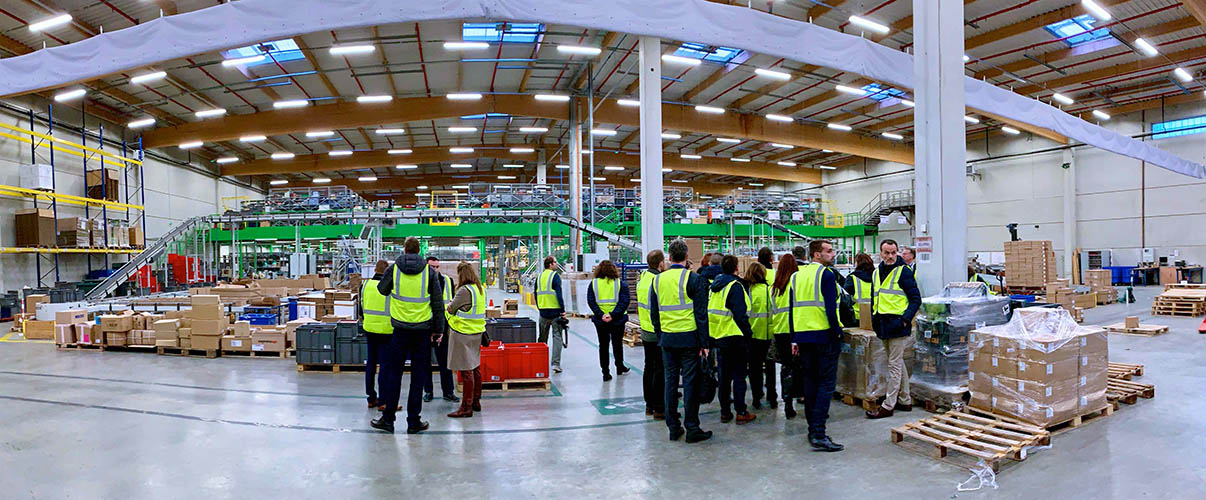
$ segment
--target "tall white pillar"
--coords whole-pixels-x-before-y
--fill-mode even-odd
[[[914,57],[915,145],[916,184],[915,188],[917,237],[933,237],[932,253],[928,262],[918,259],[918,276],[923,294],[937,293],[946,283],[967,281],[967,252],[966,179],[965,157],[966,153],[964,75],[964,30],[948,28],[963,25],[963,1],[913,0],[915,51]]]
[[[1078,245],[1077,232],[1077,222],[1078,216],[1076,204],[1076,157],[1073,150],[1071,148],[1063,150],[1063,163],[1068,165],[1063,174],[1063,217],[1064,261],[1065,277],[1071,278],[1073,283],[1080,283],[1080,277],[1073,277],[1073,264],[1076,257],[1075,251]]]
[[[639,39],[640,158],[641,196],[641,247],[645,254],[655,249],[664,249],[664,203],[662,167],[663,163],[661,89],[661,50],[659,38],[646,36]]]
[[[582,128],[578,116],[578,103],[576,98],[572,98],[570,102],[570,135],[569,162],[570,170],[567,189],[569,190],[570,204],[570,217],[576,221],[582,223]],[[570,237],[571,260],[574,264],[574,271],[578,270],[577,262],[581,253],[581,232],[571,228]]]
[[[538,151],[537,169],[536,184],[541,185],[547,184],[547,160],[545,150],[542,149]]]

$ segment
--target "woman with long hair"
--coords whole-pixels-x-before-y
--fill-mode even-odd
[[[472,417],[474,411],[481,411],[482,376],[480,366],[480,349],[485,328],[486,293],[479,276],[472,265],[463,261],[457,265],[458,284],[454,297],[447,307],[449,315],[448,321],[451,332],[448,344],[448,369],[459,372],[463,388],[460,408],[447,415],[452,418],[461,418]]]
[[[751,263],[747,269],[744,279],[748,287],[751,301],[751,307],[749,313],[752,336],[750,340],[748,371],[750,382],[754,409],[760,409],[763,396],[767,396],[768,401],[772,406],[776,396],[774,376],[775,372],[774,362],[767,357],[773,336],[771,329],[771,311],[774,305],[771,287],[766,278],[766,269],[759,263]]]
[[[780,258],[775,274],[775,279],[771,287],[771,292],[774,303],[774,310],[771,323],[776,360],[782,365],[780,369],[780,387],[786,418],[791,419],[797,415],[792,403],[793,394],[789,381],[793,378],[791,373],[792,361],[792,335],[790,321],[790,297],[788,287],[794,275],[799,269],[795,257],[790,252]],[[776,405],[774,398],[768,398],[768,404],[775,409]]]
[[[588,286],[587,300],[592,313],[592,321],[596,329],[599,345],[599,359],[604,382],[612,380],[608,362],[608,349],[609,343],[614,353],[614,361],[617,374],[622,375],[631,370],[624,365],[622,341],[630,299],[627,284],[621,280],[617,268],[610,260],[604,260],[598,264],[591,282]]]

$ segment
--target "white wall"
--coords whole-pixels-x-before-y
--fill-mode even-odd
[[[222,198],[241,196],[263,198],[259,191],[180,166],[148,157],[144,162],[146,223],[148,241],[154,240],[181,221],[190,217],[221,212]],[[20,168],[33,162],[49,163],[49,147],[41,146],[32,160],[29,144],[0,136],[0,185],[20,186]],[[0,291],[37,285],[36,256],[32,254],[0,254]],[[83,159],[55,151],[56,189],[59,193],[84,196]],[[0,196],[0,247],[15,246],[14,211],[25,208],[33,208],[34,204],[30,198]],[[89,267],[87,255],[59,255],[59,280],[74,281],[83,278]],[[30,129],[30,124],[27,116],[0,109],[0,123]],[[84,216],[84,208],[60,203],[58,209],[58,218]],[[32,104],[44,114],[45,104],[21,99],[11,103],[25,108]],[[92,269],[104,268],[104,255],[91,255]],[[55,135],[78,143],[80,139],[78,133],[59,132]],[[64,117],[56,110],[56,122],[65,118],[66,124],[77,125],[79,117]],[[106,137],[116,137],[117,127],[106,122]],[[126,255],[110,255],[110,263],[127,261]],[[131,185],[138,186],[136,170],[130,169]],[[36,132],[45,132],[45,125],[39,122],[33,127]],[[126,214],[110,212],[108,217],[124,219]],[[98,167],[97,159],[89,159],[89,169]],[[98,124],[89,120],[88,129],[95,131]],[[123,181],[120,201],[124,201],[126,185]],[[89,208],[90,216],[97,217],[98,208]],[[89,145],[96,147],[95,138],[89,137]],[[48,204],[41,200],[37,206],[45,208]],[[142,204],[141,200],[133,199],[130,204]],[[138,212],[131,212],[131,221],[136,218]],[[234,207],[237,202],[227,200],[227,204]],[[112,146],[106,145],[106,151],[113,151]],[[47,283],[55,281],[52,274]],[[44,265],[50,264],[43,258]]]
[[[1122,156],[1090,147],[1075,148],[1077,170],[1076,193],[1078,247],[1084,249],[1112,249],[1116,265],[1135,265],[1142,246],[1155,247],[1158,255],[1180,254],[1177,258],[1203,264],[1206,258],[1206,210],[1205,181],[1190,178]],[[968,160],[1028,153],[1023,156],[975,163],[978,176],[968,177],[968,222],[967,247],[969,252],[1001,252],[1009,234],[1004,225],[1016,221],[1021,239],[1053,241],[1059,269],[1063,271],[1063,152],[1036,152],[1059,145],[1026,133],[1016,137],[998,137],[968,143]],[[841,211],[858,211],[879,192],[913,187],[912,166],[870,160],[866,166],[849,167],[824,174],[823,196],[834,200]],[[1184,106],[1115,117],[1102,125],[1126,135],[1148,132],[1152,122],[1206,115],[1206,106]],[[1206,163],[1206,133],[1156,140],[1156,146],[1195,162]],[[911,227],[898,225],[894,214],[888,224],[880,225],[881,237],[912,241]]]

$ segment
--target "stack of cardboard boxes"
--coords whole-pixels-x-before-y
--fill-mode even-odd
[[[1107,405],[1105,396],[1108,370],[1108,344],[1105,330],[1099,327],[1083,327],[1076,324],[1066,310],[1050,308],[1024,308],[1016,311],[1009,324],[980,328],[972,332],[969,356],[971,405],[980,409],[1017,418],[1041,426],[1049,426],[1100,410]]]
[[[91,235],[92,229],[98,225],[99,221],[94,221],[80,217],[74,217],[70,218],[62,218],[58,220],[58,227],[57,246],[61,248],[90,248],[92,240]]]
[[[1117,290],[1112,283],[1112,272],[1108,269],[1085,270],[1085,284],[1089,286],[1096,295],[1096,304],[1108,304],[1117,302],[1118,296]]]
[[[1007,286],[1013,288],[1041,288],[1057,278],[1055,257],[1050,240],[1040,240],[1038,241],[1008,241],[1004,243],[1005,263],[1005,276]]]
[[[1083,309],[1096,307],[1096,296],[1093,292],[1087,293],[1077,293],[1071,287],[1068,279],[1057,279],[1046,284],[1045,299],[1047,303],[1056,304],[1069,312],[1076,321],[1083,321]]]
[[[191,309],[187,315],[191,319],[190,344],[191,349],[217,350],[221,348],[221,336],[225,334],[229,324],[219,297],[215,295],[193,295],[191,299]]]
[[[15,247],[39,247],[48,248],[56,245],[56,238],[54,212],[49,209],[19,209],[14,213]]]

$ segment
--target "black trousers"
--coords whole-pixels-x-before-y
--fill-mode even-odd
[[[791,402],[794,398],[799,397],[799,383],[792,387],[792,383],[795,378],[792,373],[796,364],[791,352],[791,334],[776,334],[773,339],[774,345],[780,361],[780,394],[782,401]]]
[[[381,420],[393,423],[400,396],[402,375],[408,358],[411,363],[411,374],[406,409],[408,426],[415,426],[419,425],[424,382],[430,375],[430,361],[431,335],[429,331],[395,328],[392,338],[383,354],[383,368],[387,373],[387,387],[383,387],[385,409]]]
[[[749,354],[747,340],[742,336],[732,336],[717,340],[719,381],[718,395],[720,402],[722,415],[731,415],[734,408],[739,414],[748,412],[745,397],[747,387],[746,380],[746,373],[749,362]]]
[[[447,358],[448,350],[449,332],[446,331],[440,341],[434,348],[437,361],[439,374],[441,381],[441,389],[444,396],[451,396],[455,395],[455,385],[452,372],[447,367]],[[433,379],[429,369],[428,374],[424,382],[424,390],[425,394],[433,394]]]
[[[663,361],[661,348],[655,342],[643,342],[644,357],[643,392],[646,408],[658,413],[665,413],[665,369]]]
[[[622,341],[624,328],[624,324],[614,321],[609,323],[603,322],[594,322],[599,344],[599,354],[600,366],[603,374],[607,374],[610,372],[609,368],[608,357],[609,343],[614,353],[614,362],[617,372],[620,372],[624,366],[623,355],[623,346]]]
[[[370,403],[378,401],[378,388],[384,393],[386,385],[386,371],[382,362],[382,354],[391,340],[392,335],[366,332],[367,344],[366,374],[365,379],[366,394]],[[378,365],[382,365],[382,369],[378,370]]]
[[[673,430],[685,427],[687,431],[700,431],[698,389],[701,359],[699,347],[680,348],[661,347],[665,373],[665,419],[668,429]],[[678,410],[679,400],[678,395],[680,374],[682,379],[685,414],[681,422]]]
[[[775,363],[767,358],[772,340],[763,340],[750,338],[749,343],[749,358],[748,371],[752,396],[753,400],[757,401],[766,396],[768,402],[776,399],[775,368]]]
[[[802,379],[802,396],[804,400],[804,411],[808,424],[810,437],[820,437],[826,435],[826,423],[835,388],[837,365],[842,344],[840,340],[822,344],[798,343],[800,353],[796,360],[795,375]]]

